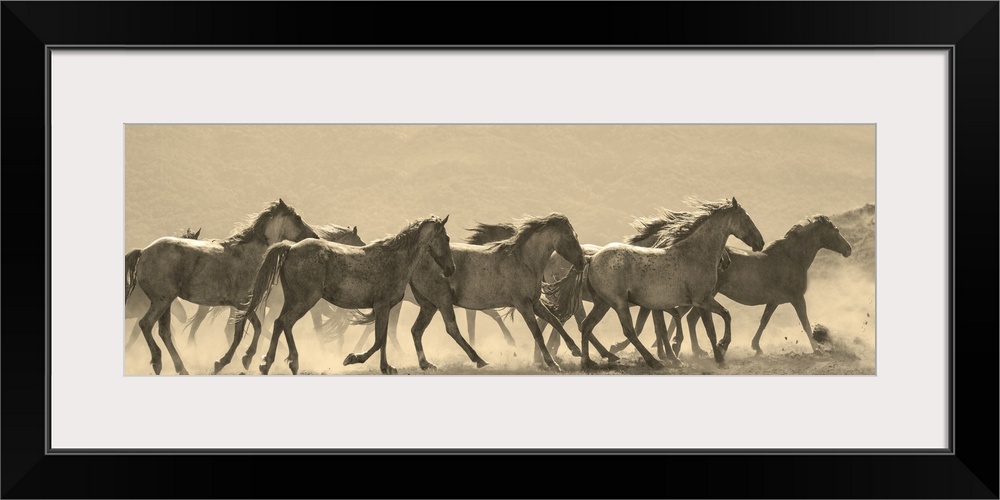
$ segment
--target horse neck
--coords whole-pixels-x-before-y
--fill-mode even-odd
[[[540,276],[552,255],[555,250],[555,244],[556,236],[553,230],[544,228],[543,233],[539,233],[525,242],[519,250],[520,254],[518,257],[527,267]]]
[[[775,253],[776,250],[784,254],[792,261],[799,265],[804,269],[810,267],[822,245],[820,240],[815,231],[811,231],[807,234],[801,234],[791,237],[778,240],[767,253]]]
[[[716,266],[721,257],[725,244],[732,233],[725,228],[727,218],[723,217],[713,216],[707,220],[689,236],[677,244],[676,246],[686,245],[692,248],[696,249],[704,255],[712,257],[712,265]]]
[[[406,276],[410,276],[417,266],[421,257],[425,253],[429,254],[426,245],[421,245],[419,241],[419,234],[413,237],[413,241],[404,247],[394,250],[389,250],[383,247],[378,248],[382,251],[383,258],[391,260],[397,263],[396,269],[406,269]]]

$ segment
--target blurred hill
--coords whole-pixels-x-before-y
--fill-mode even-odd
[[[779,238],[793,223],[813,213],[840,213],[875,199],[874,126],[838,125],[330,125],[130,125],[126,127],[125,223],[127,248],[142,247],[161,236],[178,234],[182,229],[203,227],[202,238],[225,238],[239,220],[280,197],[297,209],[308,223],[355,225],[366,242],[395,233],[409,221],[432,214],[451,215],[449,231],[459,239],[474,222],[506,222],[517,216],[563,212],[571,219],[583,243],[605,244],[633,233],[628,224],[639,216],[653,215],[657,208],[687,209],[681,200],[689,194],[712,200],[735,196],[748,211],[767,241]],[[746,247],[733,238],[729,244]]]
[[[839,270],[844,267],[853,268],[873,280],[875,276],[875,206],[871,202],[861,207],[834,215],[829,216],[831,220],[839,228],[841,233],[852,246],[852,255],[846,259],[834,252],[824,250],[818,253],[810,270],[810,274],[822,275]]]

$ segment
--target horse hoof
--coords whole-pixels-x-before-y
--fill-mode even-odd
[[[581,351],[578,349],[573,349],[572,348],[571,353],[574,357],[581,357],[582,355]]]
[[[700,349],[696,350],[693,350],[693,354],[698,357],[704,357],[708,355],[709,354],[705,351]]]
[[[178,371],[178,375],[189,375],[188,371],[183,367],[181,367]]]
[[[260,365],[259,366],[259,370],[261,374],[266,375],[268,374],[269,369],[269,365],[265,363]]]
[[[489,365],[489,363],[484,360],[480,360],[478,361],[477,362],[477,368],[482,368]]]
[[[346,366],[353,364],[359,363],[360,361],[355,353],[349,353],[344,360],[343,365]]]
[[[615,354],[624,350],[626,346],[617,344],[614,344],[610,346],[609,351],[610,353]]]
[[[562,373],[563,371],[559,365],[555,362],[553,360],[553,364],[549,365],[549,369],[557,373]]]
[[[254,357],[250,354],[248,354],[242,357],[242,363],[244,367],[244,369],[248,370],[252,361],[252,357]]]
[[[432,363],[424,361],[426,362],[422,363],[421,362],[420,368],[425,371],[428,370],[436,370],[437,366]]]
[[[394,367],[390,366],[386,365],[388,366],[382,368],[382,373],[388,375],[394,375],[398,373],[396,369]]]
[[[680,359],[676,359],[672,361],[672,367],[677,368],[683,368],[686,366]]]
[[[299,366],[298,362],[299,361],[286,358],[286,362],[293,375],[297,375],[298,370]]]
[[[599,367],[597,363],[592,360],[588,360],[581,361],[581,371],[588,371],[597,370]]]
[[[619,357],[613,354],[609,353],[606,359],[608,363],[615,363],[619,361],[620,359]]]
[[[681,344],[677,343],[674,343],[672,347],[672,349],[675,355],[679,355],[681,348]]]
[[[162,363],[152,362],[151,365],[153,369],[155,375],[159,375],[161,371],[162,367]]]

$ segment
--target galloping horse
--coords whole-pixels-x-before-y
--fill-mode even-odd
[[[663,367],[637,340],[629,308],[633,304],[654,310],[667,311],[686,305],[694,305],[703,309],[703,319],[708,315],[716,285],[719,264],[727,237],[734,235],[756,250],[762,249],[764,243],[759,231],[747,213],[734,199],[717,202],[688,201],[696,209],[692,212],[674,212],[669,231],[661,231],[658,248],[646,248],[620,243],[611,243],[594,254],[587,267],[582,284],[589,289],[594,305],[583,324],[581,366],[585,369],[595,365],[588,355],[588,340],[595,326],[612,307],[617,313],[625,336],[629,339],[650,367]],[[723,362],[722,354],[715,344],[715,332],[710,321],[706,325],[718,364]],[[673,351],[667,348],[667,357],[676,364],[680,363]]]
[[[397,370],[388,364],[385,347],[389,310],[402,299],[403,292],[415,268],[426,254],[438,268],[437,275],[451,276],[455,269],[448,243],[449,239],[444,226],[448,219],[431,216],[413,223],[394,236],[360,247],[347,246],[320,239],[309,239],[296,243],[282,242],[272,245],[268,250],[255,279],[250,300],[242,314],[250,314],[262,302],[278,277],[285,291],[285,298],[279,317],[275,320],[269,348],[259,368],[262,374],[267,374],[274,360],[279,337],[284,332],[289,351],[286,361],[293,374],[298,372],[298,354],[292,334],[293,325],[321,299],[341,308],[373,308],[376,327],[376,341],[372,348],[361,354],[350,353],[344,360],[344,365],[366,362],[376,350],[381,350],[380,368],[383,374],[394,374]],[[215,365],[215,373],[230,362],[243,334],[242,324],[236,329],[236,337],[228,352]],[[243,360],[244,367],[248,368],[259,337],[259,330],[255,330],[253,339]]]
[[[357,234],[357,227],[351,228],[332,224],[312,227],[319,237],[326,240],[353,246],[361,246],[365,244]],[[194,345],[196,333],[200,325],[210,314],[213,318],[219,315],[224,307],[199,306],[198,310],[186,324],[185,328],[190,327],[188,339],[188,345]],[[317,333],[325,332],[338,325],[325,325],[321,317],[324,313],[331,318],[337,318],[347,316],[347,312],[334,310],[329,304],[324,303],[311,310],[314,326]],[[232,343],[234,333],[236,308],[229,308],[230,314],[225,329],[227,343]],[[263,334],[266,338],[271,338],[266,329],[266,325],[271,308],[266,306],[262,319],[265,330]],[[279,300],[284,300],[280,286],[271,294]]]
[[[151,305],[139,324],[151,352],[151,364],[157,376],[161,370],[161,352],[152,335],[153,323],[159,321],[159,333],[173,361],[177,374],[188,374],[171,340],[169,306],[178,297],[196,304],[215,306],[237,306],[243,302],[252,284],[254,272],[262,261],[264,252],[270,244],[284,240],[296,241],[316,236],[314,230],[302,220],[293,208],[280,200],[271,203],[261,212],[250,217],[248,223],[227,239],[206,241],[166,237],[158,239],[145,248],[132,250],[125,256],[125,302],[137,284],[150,299]],[[260,322],[251,310],[249,316],[255,330],[259,333]],[[237,331],[244,325],[238,323]]]
[[[135,323],[125,346],[126,350],[130,349],[138,338],[141,332],[138,321],[149,308],[150,304],[150,300],[142,290],[133,291],[133,295],[126,301],[125,308],[125,319],[137,319]],[[177,301],[171,302],[171,312],[175,318],[182,322],[187,322],[187,314],[182,304]],[[198,240],[201,229],[194,233],[189,227],[179,236],[182,238]]]
[[[731,265],[725,272],[720,272],[717,285],[717,292],[741,304],[749,306],[766,305],[751,344],[757,355],[763,354],[759,341],[764,330],[777,306],[786,303],[792,305],[809,340],[812,350],[816,353],[817,345],[811,333],[804,295],[807,289],[808,270],[819,250],[826,249],[836,252],[847,258],[852,254],[852,247],[832,221],[826,215],[815,215],[800,221],[787,231],[783,238],[772,242],[760,252],[748,252],[730,247]],[[696,316],[692,313],[688,317],[692,349],[696,352],[702,350],[698,347],[695,332]],[[726,325],[726,335],[719,344],[724,353],[730,342],[730,316],[723,315]],[[683,337],[674,340],[675,349],[679,349]]]
[[[456,265],[456,273],[446,280],[435,271],[429,259],[424,258],[414,271],[410,281],[411,289],[421,309],[411,330],[421,369],[435,368],[425,357],[421,340],[423,333],[436,311],[440,310],[448,333],[478,365],[486,364],[461,336],[455,319],[454,306],[472,310],[481,310],[513,307],[521,314],[532,333],[536,346],[548,367],[561,371],[545,347],[535,315],[555,320],[550,311],[540,301],[543,270],[554,251],[581,269],[584,264],[584,257],[575,231],[564,214],[553,213],[544,217],[528,217],[518,222],[516,233],[508,239],[481,246],[459,243],[452,244],[451,249]]]

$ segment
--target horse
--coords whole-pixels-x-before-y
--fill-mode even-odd
[[[563,371],[546,350],[535,315],[554,320],[551,311],[540,302],[543,270],[554,251],[581,269],[584,264],[584,257],[576,232],[565,215],[555,212],[543,217],[527,217],[517,221],[517,230],[511,238],[483,245],[455,243],[450,246],[455,262],[455,274],[446,280],[433,270],[433,264],[426,257],[419,262],[410,279],[411,290],[420,307],[420,311],[411,331],[421,370],[436,368],[426,359],[422,345],[422,336],[433,315],[440,309],[448,333],[478,365],[486,364],[461,335],[454,314],[454,306],[472,310],[482,310],[514,307],[523,317],[547,366],[557,371]]]
[[[134,249],[125,256],[125,291],[126,303],[133,289],[139,286],[151,300],[151,305],[139,324],[151,352],[151,365],[158,376],[162,367],[160,350],[152,336],[153,323],[159,321],[159,333],[179,375],[188,374],[171,338],[169,306],[177,297],[196,304],[214,306],[240,306],[251,288],[254,272],[263,259],[264,252],[270,244],[285,240],[297,241],[317,236],[314,230],[304,222],[294,209],[279,198],[278,202],[271,202],[261,212],[249,216],[246,223],[225,240],[196,240],[168,237],[158,239],[143,249]],[[249,318],[257,333],[261,325],[254,311],[250,311]],[[240,330],[243,325],[238,323],[235,329]]]
[[[294,375],[298,373],[298,355],[292,332],[295,323],[322,298],[335,306],[348,309],[373,308],[376,326],[376,341],[372,348],[361,354],[351,353],[344,360],[344,365],[366,362],[376,350],[380,350],[380,369],[383,374],[394,374],[398,371],[388,363],[385,350],[389,310],[402,299],[403,292],[414,270],[425,255],[429,256],[445,279],[455,271],[455,265],[448,245],[449,239],[445,227],[448,217],[441,219],[432,215],[411,224],[393,236],[358,248],[313,238],[296,243],[280,242],[269,247],[255,278],[249,302],[241,310],[240,315],[251,314],[266,296],[275,282],[279,279],[285,291],[285,297],[279,317],[275,320],[269,347],[259,368],[261,374],[267,374],[273,362],[280,334],[285,334],[289,352],[286,362]],[[243,334],[244,322],[236,329],[236,337],[229,350],[215,365],[216,373],[230,361]],[[253,339],[243,359],[244,368],[248,368],[256,349],[260,330],[255,330]]]
[[[660,240],[658,233],[667,224],[686,212],[671,212],[661,208],[659,216],[637,218],[631,225],[638,233],[626,237],[623,241],[628,244],[649,248],[656,247]],[[561,295],[561,288],[573,283],[573,278],[578,275],[571,269],[562,270],[553,264],[554,277],[543,284],[543,301],[550,304]],[[566,312],[567,304],[554,304],[551,308],[561,322],[565,323],[571,314],[576,321],[578,329],[582,332],[582,325],[586,315],[582,301],[593,302],[587,290],[583,287],[579,294],[579,299],[572,311]],[[595,245],[583,245],[585,256],[589,259],[602,247]],[[719,269],[724,270],[730,263],[729,255],[724,250],[719,263]],[[630,342],[627,340],[611,346],[610,353],[620,352]],[[559,340],[554,332],[549,341],[550,351],[558,348]],[[649,309],[640,309],[639,318],[644,320],[649,313]],[[663,322],[662,312],[658,312],[655,321],[658,325]],[[662,349],[658,347],[658,355],[662,360],[666,357]],[[671,315],[677,317],[679,311],[675,309],[668,311]],[[637,318],[636,332],[641,331],[642,325]],[[543,332],[547,325],[542,325]]]
[[[132,294],[131,301],[127,300],[125,306],[125,319],[137,319],[135,323],[125,346],[126,350],[130,349],[138,338],[141,332],[139,325],[138,320],[148,309],[150,305],[150,300],[143,291],[139,290]],[[173,316],[183,323],[187,321],[187,313],[182,304],[177,301],[171,302],[171,312]],[[197,240],[200,236],[201,228],[196,232],[192,231],[189,227],[178,237]]]
[[[812,335],[804,296],[807,289],[808,270],[820,249],[825,249],[840,253],[845,259],[852,254],[852,246],[840,232],[839,228],[825,215],[817,214],[801,220],[791,227],[782,238],[772,242],[759,252],[750,252],[730,247],[726,248],[733,258],[727,271],[719,273],[717,292],[738,303],[748,306],[766,306],[751,344],[757,356],[764,354],[758,342],[777,305],[790,303],[794,309],[815,354],[818,346]],[[695,332],[695,322],[690,313],[688,317],[692,349],[699,352]],[[726,325],[726,335],[720,343],[724,353],[730,342],[730,316],[723,315]],[[683,336],[674,341],[675,349],[679,349]]]
[[[633,304],[653,310],[666,311],[685,305],[694,305],[703,309],[703,319],[707,315],[716,286],[719,263],[727,237],[734,235],[755,250],[760,250],[764,244],[761,234],[748,214],[735,198],[714,202],[702,201],[691,198],[687,202],[694,208],[694,212],[673,212],[668,230],[661,231],[656,248],[647,248],[621,243],[611,243],[596,252],[588,263],[580,281],[590,292],[594,306],[584,320],[582,338],[581,369],[589,369],[596,366],[589,357],[587,341],[596,325],[611,308],[616,310],[624,334],[641,354],[648,366],[655,368],[663,367],[636,338],[629,307]],[[706,328],[713,345],[716,362],[722,364],[724,358],[715,343],[715,332],[709,321]],[[681,364],[672,350],[667,349],[667,358],[675,364]]]

